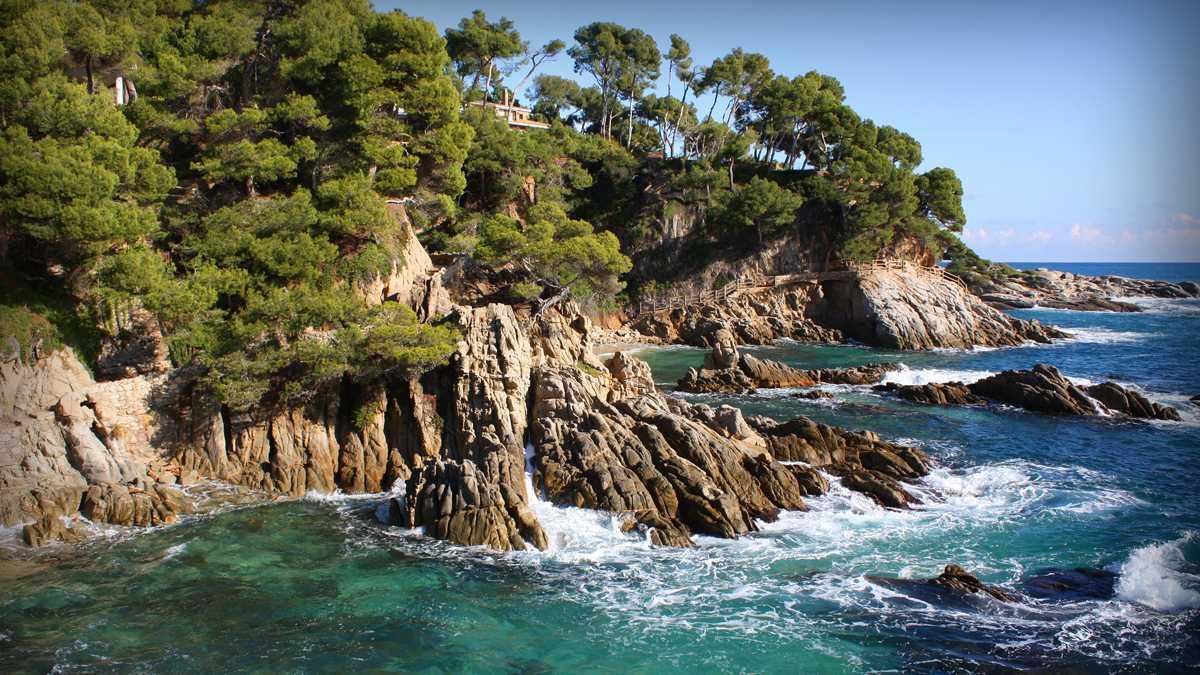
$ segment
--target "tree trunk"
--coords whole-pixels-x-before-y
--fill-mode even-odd
[[[631,142],[635,109],[634,90],[632,84],[629,99],[629,119],[626,144],[627,148],[631,147]]]
[[[92,56],[89,54],[85,59],[85,65],[87,80],[87,91],[90,96],[95,94],[93,71]]]

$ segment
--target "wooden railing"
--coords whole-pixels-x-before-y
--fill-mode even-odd
[[[840,267],[820,272],[808,272],[780,275],[747,275],[716,288],[686,293],[675,293],[641,300],[633,308],[632,314],[634,318],[689,306],[721,303],[745,291],[755,291],[805,282],[852,278],[875,271],[887,271],[918,270],[938,276],[958,286],[965,292],[969,292],[965,283],[959,278],[939,266],[926,266],[899,259],[877,259],[863,263],[848,263]]]

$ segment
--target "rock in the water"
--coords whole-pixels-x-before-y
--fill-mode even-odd
[[[1182,421],[1178,411],[1171,407],[1152,402],[1139,393],[1111,382],[1106,382],[1085,387],[1088,394],[1104,405],[1109,411],[1136,418]]]
[[[1095,415],[1101,412],[1091,398],[1081,389],[1068,380],[1053,366],[1039,364],[1027,371],[1008,370],[980,380],[970,385],[971,392],[992,400],[1042,413],[1068,415]]]
[[[1080,567],[1071,569],[1047,569],[1039,571],[1023,582],[1025,592],[1034,597],[1069,602],[1092,600],[1103,600],[1112,598],[1118,574],[1107,570],[1094,568]]]
[[[1090,276],[1045,269],[1025,270],[1006,276],[973,275],[968,280],[972,290],[991,306],[1003,309],[1027,308],[1034,306],[1082,311],[1139,312],[1141,308],[1120,298],[1139,297],[1180,298],[1200,297],[1200,287],[1192,282],[1174,283],[1170,282],[1134,279],[1112,275]]]
[[[880,381],[886,373],[899,367],[892,363],[875,363],[851,368],[802,370],[777,361],[758,358],[750,354],[739,354],[736,348],[717,346],[706,358],[706,367],[699,370],[693,368],[676,383],[679,390],[696,393],[747,393],[759,388],[811,387],[820,384],[871,384]],[[729,364],[717,368],[717,364]],[[727,330],[722,336],[729,336]]]
[[[1028,371],[1005,371],[969,385],[970,390],[977,395],[996,401],[1038,412],[1067,415],[1086,415],[1109,414],[1147,419],[1180,420],[1179,413],[1175,409],[1152,402],[1140,394],[1111,382],[1081,387],[1069,381],[1053,366],[1038,364]]]
[[[939,576],[929,581],[930,584],[947,588],[964,593],[983,593],[1003,602],[1015,602],[1017,597],[997,587],[985,584],[960,566],[955,564],[948,564]]]
[[[905,508],[920,501],[906,491],[900,481],[916,479],[928,473],[929,459],[918,449],[885,442],[869,432],[848,432],[801,417],[778,423],[763,417],[753,417],[750,422],[766,441],[771,454],[782,461],[802,462],[807,469],[822,469],[840,478],[844,487],[865,494],[883,506],[891,508]]]
[[[958,382],[948,383],[930,383],[918,385],[903,385],[895,383],[888,383],[874,386],[875,390],[891,393],[905,400],[920,403],[939,405],[976,405],[985,404],[987,400],[972,392],[968,386]]]

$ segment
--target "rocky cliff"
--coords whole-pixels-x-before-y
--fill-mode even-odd
[[[195,370],[125,369],[123,378],[97,382],[68,349],[25,362],[11,354],[0,366],[0,515],[5,525],[22,524],[30,544],[81,536],[79,515],[95,522],[145,526],[167,522],[192,507],[176,486],[207,479],[251,488],[266,496],[340,491],[393,494],[393,521],[448,541],[505,550],[549,545],[530,505],[529,482],[553,503],[611,511],[658,544],[687,547],[695,534],[731,537],[749,532],[784,509],[805,509],[804,498],[828,488],[824,470],[889,506],[902,507],[911,501],[898,481],[916,478],[927,469],[919,450],[888,445],[871,436],[818,427],[824,454],[801,452],[807,420],[780,427],[768,419],[749,423],[735,408],[692,405],[657,392],[646,364],[621,353],[601,362],[593,353],[596,332],[577,306],[559,296],[514,303],[492,302],[508,296],[508,285],[530,280],[513,271],[476,269],[461,260],[449,266],[437,266],[412,239],[406,264],[360,288],[368,297],[399,299],[431,318],[456,323],[463,337],[449,362],[426,373],[369,378],[348,377],[289,401],[240,412],[222,406],[197,386]],[[776,363],[741,364],[758,382],[789,375]],[[720,337],[739,364],[732,333]],[[833,376],[804,372],[804,378]]]
[[[632,323],[635,329],[660,340],[712,347],[717,330],[728,329],[741,344],[767,344],[782,337],[812,342],[839,342],[849,337],[874,346],[899,349],[964,348],[975,346],[1007,346],[1069,337],[1063,332],[1037,322],[1013,318],[989,306],[949,278],[915,265],[889,269],[866,270],[820,281],[803,282],[775,288],[746,291],[720,304],[709,304],[644,315]]]

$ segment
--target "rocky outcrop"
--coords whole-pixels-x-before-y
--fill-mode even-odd
[[[1002,602],[1015,602],[1017,597],[997,587],[985,584],[960,566],[955,564],[948,564],[939,576],[930,580],[929,584],[952,590],[961,593],[971,594],[982,593]]]
[[[901,481],[915,480],[929,472],[929,460],[919,449],[881,441],[874,433],[845,431],[801,417],[781,423],[762,417],[750,418],[751,425],[764,439],[771,454],[782,461],[801,462],[808,468],[820,469],[839,477],[844,487],[866,494],[884,507],[905,508],[919,501],[904,488]]]
[[[1004,371],[968,385],[956,382],[943,384],[901,385],[890,383],[875,388],[914,402],[942,405],[974,405],[991,401],[1016,406],[1035,412],[1063,415],[1105,415],[1176,421],[1182,420],[1179,413],[1173,408],[1152,402],[1139,393],[1111,382],[1092,385],[1078,386],[1066,378],[1053,366],[1039,364],[1027,371]]]
[[[938,405],[979,405],[988,403],[985,399],[977,395],[966,385],[956,382],[949,383],[932,383],[917,385],[903,385],[895,383],[878,384],[872,389],[893,394],[901,398],[912,402]]]
[[[1039,323],[1010,317],[988,306],[948,278],[914,266],[875,270],[855,275],[845,280],[831,280],[823,283],[823,302],[810,310],[809,315],[824,325],[839,329],[844,334],[872,345],[895,349],[968,348],[975,346],[1012,346],[1030,341],[1045,343],[1057,338],[1069,337],[1066,333]]]
[[[801,370],[773,360],[761,359],[749,354],[739,353],[731,333],[726,328],[714,332],[714,346],[701,369],[692,368],[677,384],[678,390],[695,393],[745,393],[760,388],[810,387],[822,384],[872,384],[881,380],[886,373],[897,368],[895,364],[879,363],[847,368]]]
[[[597,397],[581,371],[544,369],[538,374],[531,416],[532,467],[534,487],[555,503],[628,514],[657,544],[689,546],[693,532],[730,538],[756,529],[755,519],[773,520],[780,509],[804,509],[803,492],[794,475],[766,452],[763,440],[747,425],[736,410],[714,411],[649,393],[607,402]]]
[[[153,525],[168,522],[191,507],[186,499],[167,485],[179,479],[167,462],[148,449],[145,425],[147,414],[144,401],[163,376],[97,383],[70,350],[62,349],[27,363],[15,358],[0,364],[0,522],[7,526],[24,524],[23,537],[30,545],[42,545],[54,539],[76,540],[84,535],[85,527],[74,519],[80,512],[92,522],[125,525]]]
[[[1200,287],[1192,282],[1175,283],[1160,281],[1133,279],[1114,275],[1090,276],[1039,268],[1007,276],[989,277],[977,274],[968,280],[972,290],[991,306],[1001,309],[1017,309],[1037,306],[1050,308],[1089,311],[1136,312],[1142,310],[1137,305],[1120,299],[1132,297],[1181,298],[1200,297]]]

